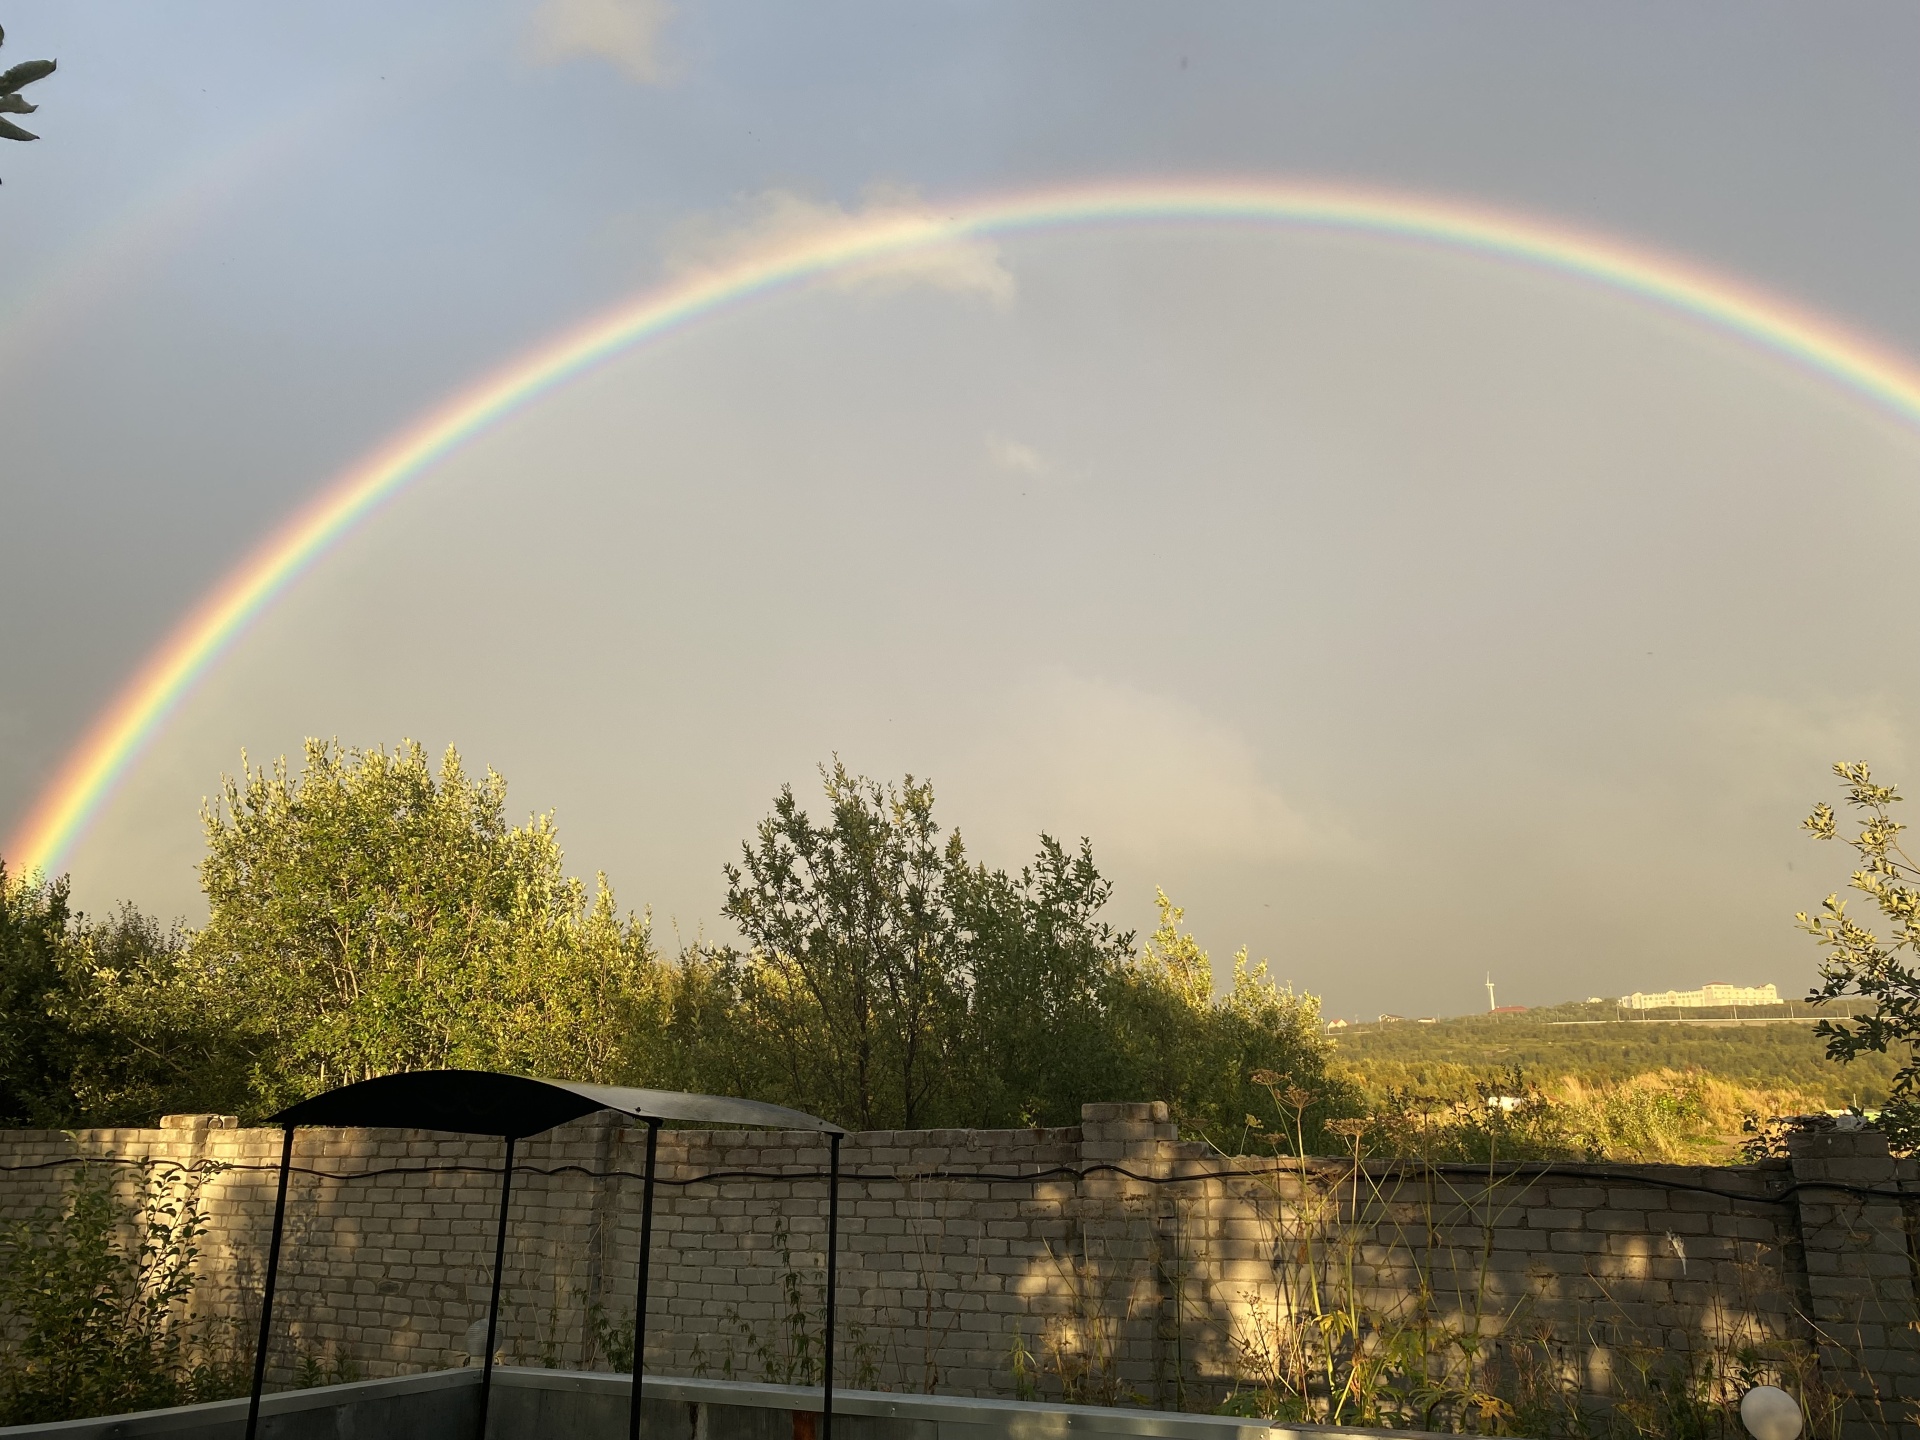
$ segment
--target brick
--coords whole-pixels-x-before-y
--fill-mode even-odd
[[[1606,1204],[1607,1194],[1605,1190],[1592,1186],[1554,1186],[1549,1191],[1551,1205],[1564,1209],[1585,1210],[1598,1208]]]
[[[1662,1189],[1650,1188],[1608,1187],[1606,1205],[1613,1210],[1663,1210],[1668,1208],[1669,1192]]]
[[[1870,1278],[1859,1276],[1826,1275],[1815,1273],[1808,1276],[1808,1287],[1818,1306],[1824,1300],[1870,1300],[1874,1298],[1873,1286]]]
[[[1586,1215],[1586,1224],[1591,1229],[1610,1232],[1630,1232],[1644,1235],[1648,1233],[1649,1222],[1644,1212],[1612,1210],[1594,1210]]]
[[[1524,1224],[1531,1229],[1573,1230],[1581,1228],[1585,1212],[1579,1209],[1540,1206],[1529,1208],[1524,1214]]]
[[[1712,1217],[1712,1233],[1719,1236],[1766,1241],[1776,1238],[1774,1223],[1766,1218],[1735,1212]]]

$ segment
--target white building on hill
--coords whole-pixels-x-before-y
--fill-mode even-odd
[[[1622,997],[1621,1004],[1635,1010],[1662,1008],[1691,1008],[1778,1005],[1781,1001],[1775,986],[1771,983],[1758,987],[1743,987],[1720,983],[1710,983],[1697,990],[1648,993],[1636,992]]]

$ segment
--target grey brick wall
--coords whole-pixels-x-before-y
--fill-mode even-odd
[[[1181,1140],[1158,1103],[1085,1106],[1082,1126],[1055,1130],[867,1132],[845,1141],[841,1223],[842,1383],[968,1395],[1014,1394],[1024,1367],[1045,1392],[1186,1407],[1212,1402],[1271,1362],[1289,1316],[1352,1293],[1380,1317],[1424,1312],[1450,1335],[1519,1344],[1576,1392],[1604,1396],[1620,1386],[1623,1365],[1772,1344],[1803,1347],[1861,1415],[1892,1419],[1920,1395],[1913,1224],[1920,1179],[1873,1131],[1802,1138],[1791,1161],[1750,1168],[1519,1165],[1445,1168],[1228,1161]],[[383,1131],[302,1130],[297,1137],[274,1371],[284,1381],[300,1356],[350,1360],[368,1377],[462,1363],[488,1300],[501,1149],[499,1142]],[[825,1142],[807,1134],[663,1131],[646,1364],[656,1372],[754,1378],[790,1360],[794,1299],[817,1325],[826,1218]],[[505,1277],[501,1351],[516,1363],[607,1366],[590,1314],[617,1326],[632,1312],[645,1133],[598,1117],[520,1143]],[[280,1134],[203,1117],[170,1117],[162,1129],[0,1133],[0,1217],[14,1220],[56,1200],[74,1159],[227,1164],[205,1187],[211,1228],[201,1258],[202,1308],[251,1344],[273,1200]],[[1820,1187],[1912,1193],[1913,1203]]]

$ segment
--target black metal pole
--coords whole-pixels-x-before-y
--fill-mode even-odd
[[[510,1195],[515,1143],[513,1136],[505,1137],[505,1149],[495,1261],[493,1273],[479,1411],[478,1433],[481,1440],[485,1440],[486,1434],[499,1305],[508,1225]]]
[[[261,1400],[263,1391],[278,1266],[281,1254],[295,1126],[288,1124],[284,1127],[283,1147],[262,1303],[245,1440],[256,1440]]]
[[[661,1120],[649,1118],[647,1135],[633,1344],[632,1375],[628,1433],[629,1440],[638,1440],[640,1428],[644,1347],[646,1334],[657,1143]]]
[[[826,1267],[826,1288],[823,1357],[823,1418],[821,1440],[831,1440],[833,1416],[837,1262],[837,1224],[841,1134],[836,1132],[829,1136],[831,1149]]]

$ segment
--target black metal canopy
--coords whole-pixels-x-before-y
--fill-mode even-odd
[[[830,1122],[788,1107],[731,1097],[577,1083],[474,1070],[437,1070],[399,1073],[351,1083],[288,1107],[269,1118],[272,1124],[420,1129],[521,1139],[604,1109],[642,1120],[678,1121],[833,1134],[845,1132]]]
[[[667,1120],[823,1133],[830,1146],[824,1335],[822,1440],[832,1439],[839,1157],[845,1130],[830,1122],[787,1107],[730,1097],[584,1084],[473,1070],[401,1072],[350,1084],[288,1107],[269,1118],[283,1129],[282,1152],[245,1440],[256,1440],[296,1130],[301,1125],[414,1129],[500,1137],[504,1143],[498,1223],[479,1407],[479,1440],[486,1440],[489,1396],[509,1219],[515,1142],[590,1114],[609,1110],[646,1123],[647,1133],[628,1438],[639,1440],[642,1372],[646,1327],[657,1144],[661,1126]]]

